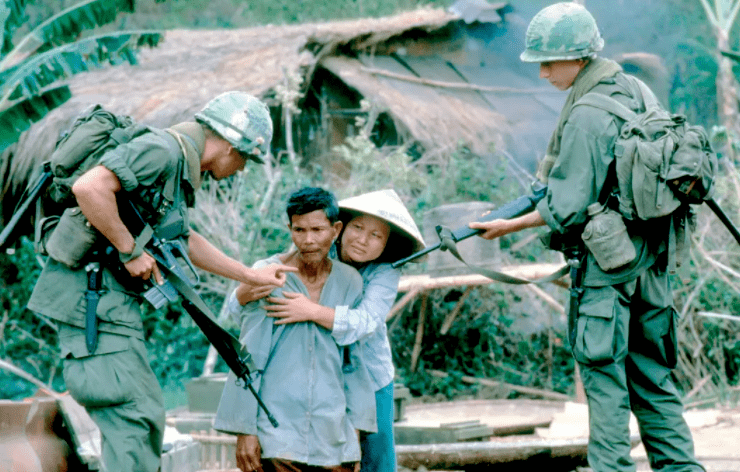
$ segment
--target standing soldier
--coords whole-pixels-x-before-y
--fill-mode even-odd
[[[628,226],[627,231],[615,232],[610,244],[613,256],[632,255],[625,260],[599,264],[592,251],[584,248],[582,233],[596,205],[614,206],[613,191],[617,186],[614,165],[614,144],[623,120],[597,107],[572,105],[588,92],[609,96],[637,113],[646,110],[636,79],[625,74],[617,63],[596,56],[604,44],[594,19],[585,8],[575,3],[563,2],[546,7],[533,18],[526,32],[526,49],[521,55],[522,61],[540,63],[540,76],[560,90],[571,89],[537,174],[538,179],[547,185],[547,193],[533,212],[514,219],[471,223],[469,227],[484,230],[482,237],[492,239],[527,228],[547,225],[551,229],[549,247],[564,252],[574,269],[569,324],[570,343],[581,372],[588,401],[590,420],[588,462],[595,472],[634,471],[636,467],[630,456],[630,412],[635,414],[652,469],[664,471],[703,471],[703,467],[695,460],[692,436],[683,417],[683,407],[670,373],[677,363],[677,317],[668,276],[669,242],[676,236],[667,216]]]
[[[195,117],[195,121],[180,123],[167,130],[150,129],[140,136],[105,153],[97,164],[75,181],[71,189],[78,207],[69,213],[81,219],[82,227],[95,227],[98,242],[108,243],[116,249],[121,263],[130,276],[145,279],[152,277],[161,285],[162,276],[153,257],[144,250],[146,236],[132,234],[120,217],[117,195],[127,195],[159,237],[181,241],[194,265],[206,271],[242,282],[283,285],[287,267],[276,265],[254,270],[227,256],[189,227],[187,210],[194,205],[195,191],[200,185],[202,172],[208,172],[218,180],[243,169],[248,159],[259,162],[268,151],[272,135],[272,124],[267,107],[256,98],[241,92],[227,92],[213,99]],[[140,310],[141,297],[127,289],[126,281],[118,280],[105,261],[96,261],[92,248],[70,267],[58,260],[67,260],[69,248],[78,244],[75,238],[64,238],[55,248],[53,232],[47,248],[50,256],[35,287],[28,305],[29,309],[57,321],[60,349],[64,359],[63,376],[71,396],[85,408],[101,431],[103,469],[109,472],[156,472],[159,468],[163,442],[165,415],[161,388],[148,362]],[[90,270],[94,263],[100,263],[103,284],[93,293],[89,290]],[[159,235],[160,230],[166,231],[167,236]]]

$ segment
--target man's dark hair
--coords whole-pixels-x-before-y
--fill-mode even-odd
[[[339,221],[339,211],[337,199],[333,193],[321,188],[313,187],[304,187],[291,194],[286,205],[288,219],[292,224],[292,216],[297,215],[304,215],[317,210],[322,210],[331,224]]]

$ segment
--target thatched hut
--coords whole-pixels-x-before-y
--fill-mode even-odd
[[[369,100],[376,109],[374,135],[377,144],[406,144],[416,155],[449,153],[461,145],[480,156],[496,151],[508,153],[531,169],[542,153],[566,95],[539,81],[537,68],[519,61],[526,24],[506,3],[490,4],[486,15],[457,14],[441,9],[421,9],[384,18],[282,26],[271,25],[237,30],[175,30],[166,32],[164,42],[156,49],[143,51],[138,66],[124,66],[77,75],[70,82],[74,97],[27,132],[16,146],[0,157],[0,191],[4,202],[15,202],[33,169],[48,156],[60,131],[86,106],[97,102],[118,113],[127,114],[142,122],[162,127],[190,118],[211,98],[227,90],[243,90],[265,99],[272,108],[276,131],[272,149],[276,154],[291,144],[307,164],[314,161],[341,174],[342,170],[330,150],[353,134],[355,117],[362,115],[361,100]],[[300,113],[291,118],[291,140],[286,140],[284,112],[280,92],[297,76],[301,94],[297,103]],[[13,205],[3,204],[0,222],[7,221]]]

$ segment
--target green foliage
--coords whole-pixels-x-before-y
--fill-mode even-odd
[[[389,333],[398,377],[415,395],[443,395],[450,399],[460,395],[475,395],[480,387],[461,381],[464,376],[492,379],[497,381],[572,394],[574,363],[565,339],[564,327],[556,327],[551,341],[546,330],[524,331],[516,320],[525,315],[514,310],[516,293],[503,286],[477,287],[462,303],[457,317],[446,334],[439,334],[445,318],[460,300],[461,293],[458,289],[429,291],[422,347],[416,370],[410,370],[422,301],[417,300],[403,311],[390,325]],[[440,378],[429,371],[441,371],[447,373],[448,377]],[[500,393],[504,396],[517,396],[507,390]]]
[[[25,306],[40,270],[34,254],[33,243],[23,237],[15,254],[0,256],[0,265],[4,270],[3,278],[0,278],[0,358],[7,360],[56,390],[63,389],[63,381],[61,377],[61,364],[54,325],[27,310]],[[28,396],[37,389],[10,373],[0,370],[0,398],[18,399]]]
[[[155,47],[161,39],[161,32],[120,32],[82,38],[83,32],[108,24],[115,20],[119,12],[132,12],[134,7],[134,0],[85,0],[53,16],[29,31],[16,43],[14,36],[22,23],[26,2],[20,1],[4,2],[8,9],[3,26],[3,48],[0,57],[0,152],[19,139],[20,134],[42,118],[50,111],[64,103],[71,95],[68,86],[56,83],[84,71],[125,62],[136,64],[136,52],[143,47]]]

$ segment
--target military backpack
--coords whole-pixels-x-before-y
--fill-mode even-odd
[[[87,253],[97,239],[99,233],[90,224],[80,210],[70,189],[78,178],[97,164],[105,153],[119,145],[126,143],[150,130],[147,126],[136,124],[129,116],[117,115],[106,110],[100,105],[95,105],[88,108],[77,117],[68,131],[61,135],[49,160],[44,166],[52,173],[52,180],[46,195],[48,202],[39,202],[44,209],[45,217],[37,219],[35,234],[35,246],[38,253],[48,256],[73,268],[79,267]]]
[[[699,204],[712,197],[717,166],[717,157],[710,145],[706,132],[702,127],[689,125],[683,115],[670,113],[662,107],[650,89],[640,81],[628,76],[645,103],[645,112],[636,113],[613,98],[599,93],[587,93],[573,105],[585,105],[601,109],[619,117],[624,121],[614,147],[615,165],[619,195],[619,211],[626,220],[645,220],[670,215],[685,204]]]

